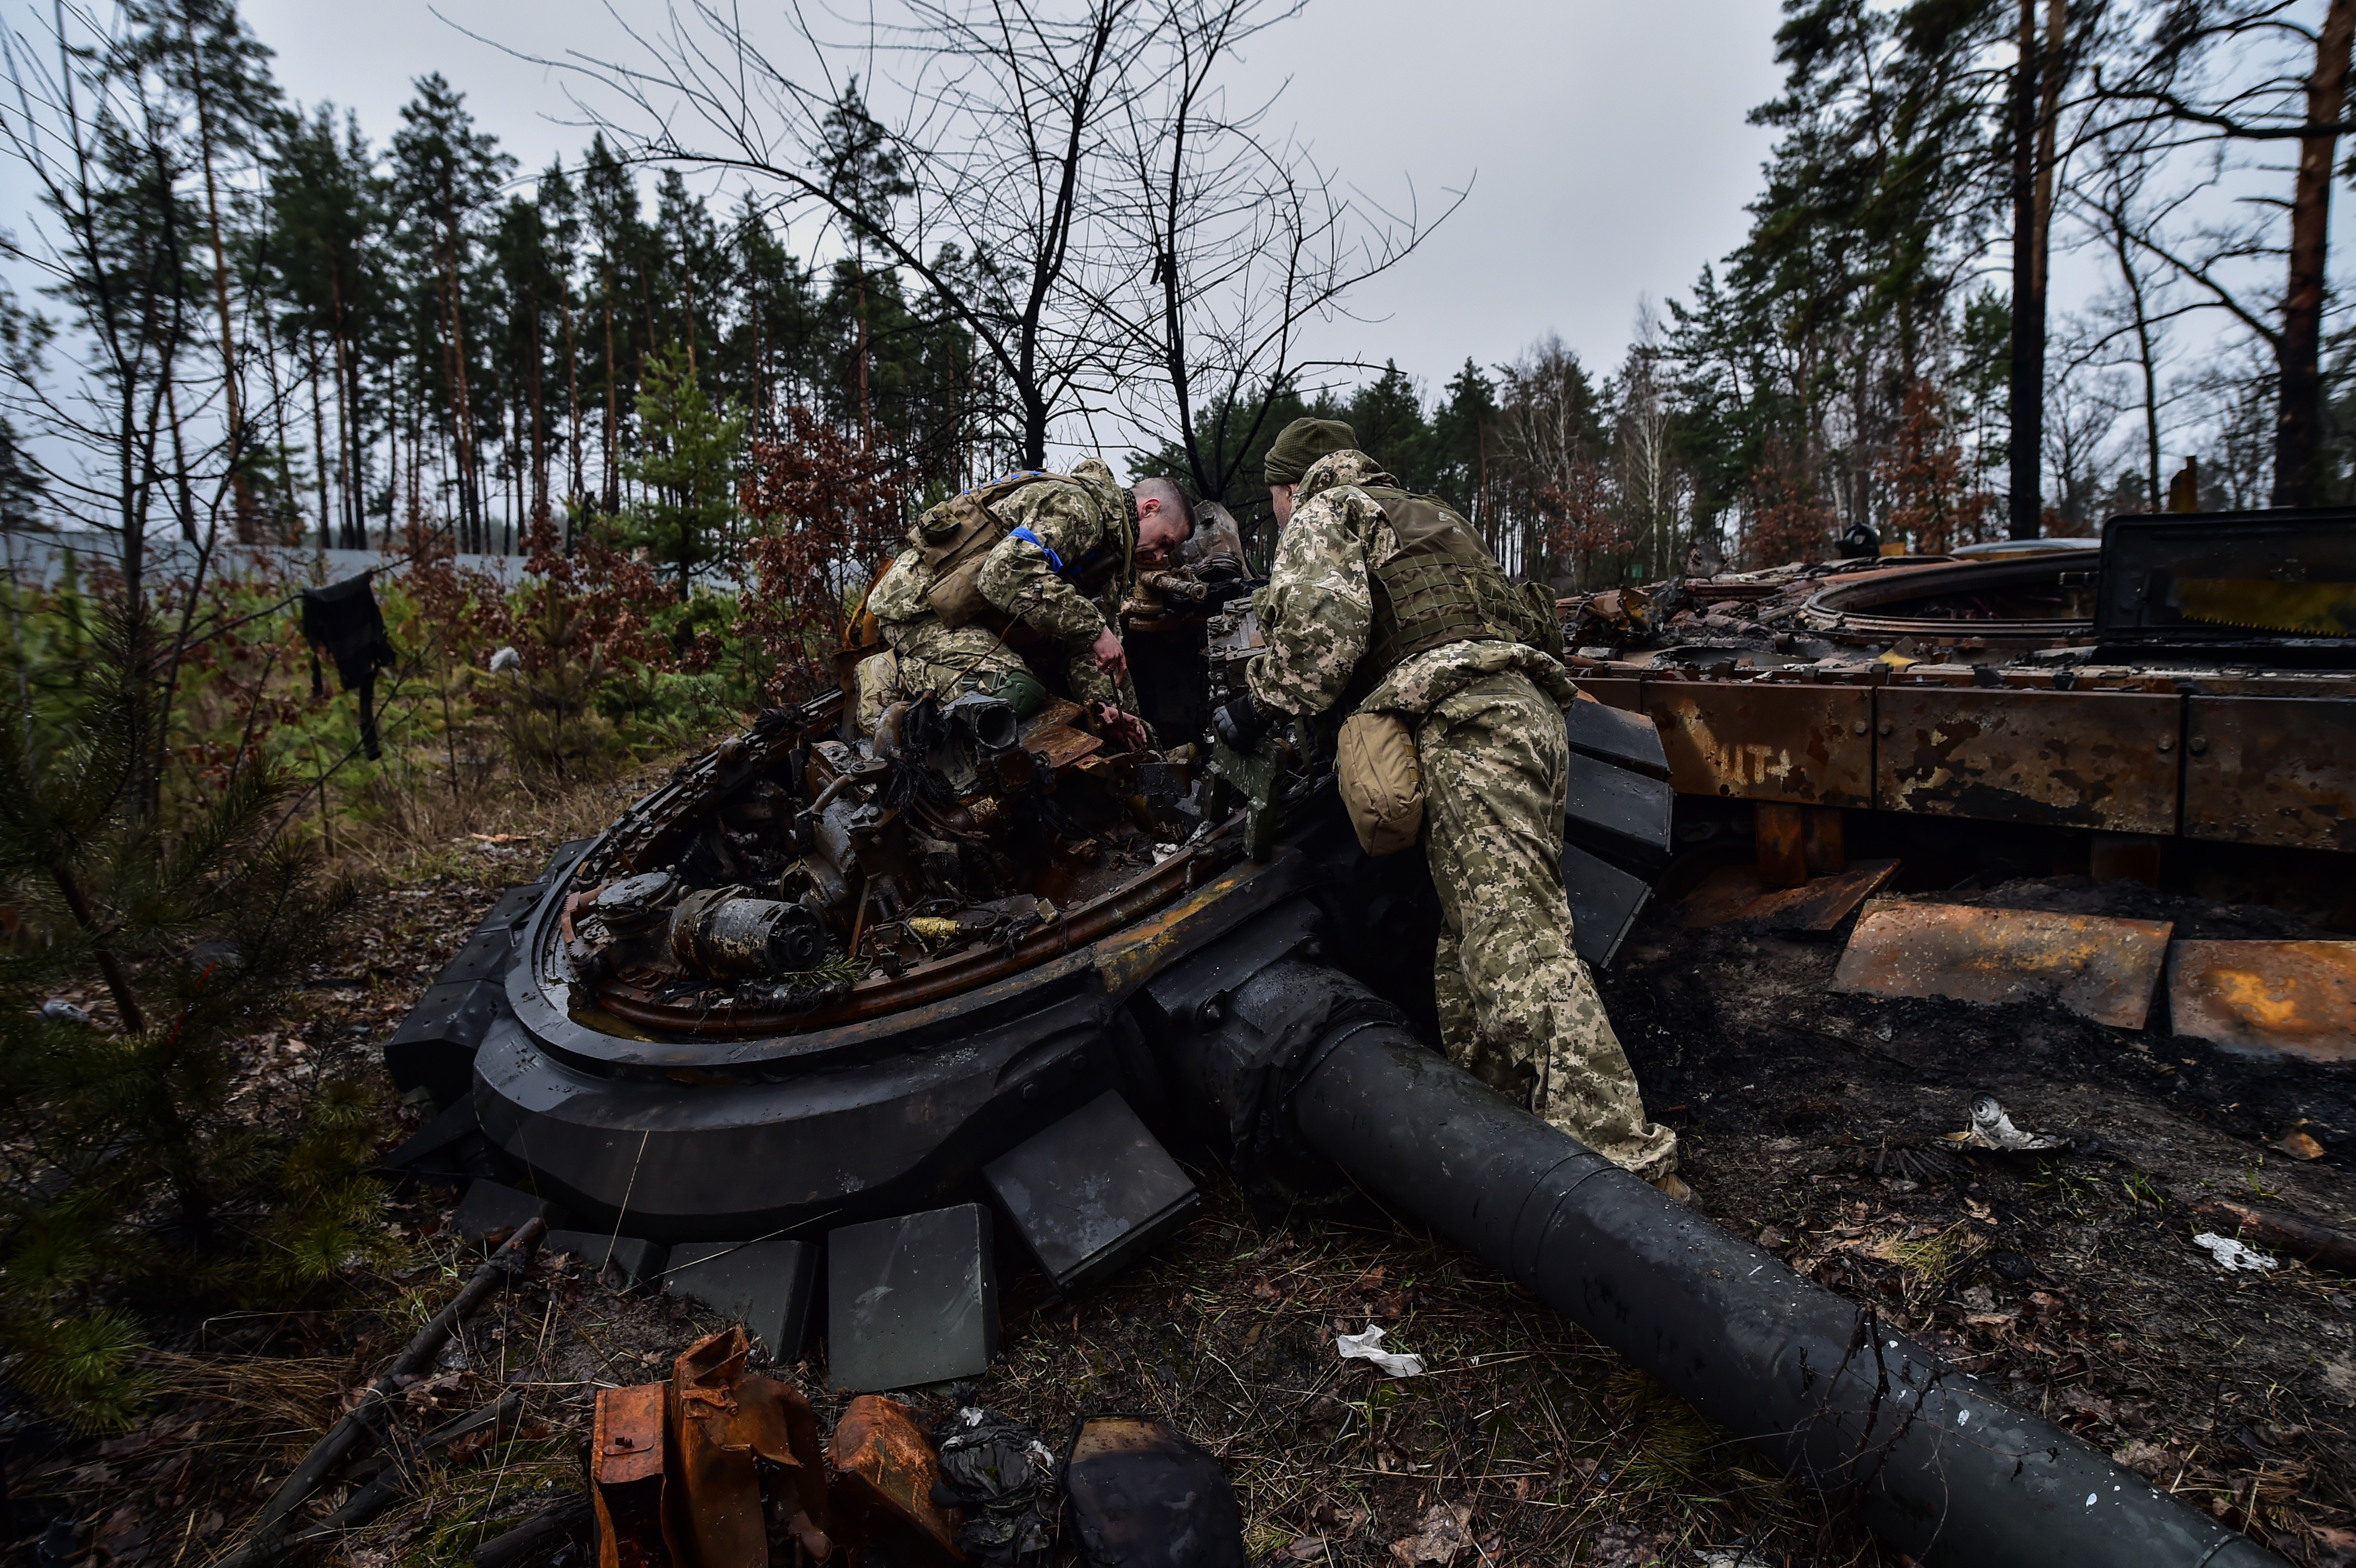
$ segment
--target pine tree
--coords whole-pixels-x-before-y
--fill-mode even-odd
[[[256,766],[243,768],[214,800],[137,810],[142,738],[162,725],[154,686],[142,673],[156,650],[142,603],[118,597],[82,650],[76,705],[0,726],[0,896],[20,913],[21,929],[0,950],[0,1105],[11,1132],[13,1175],[0,1184],[0,1340],[17,1359],[10,1377],[52,1413],[85,1430],[120,1427],[133,1417],[144,1388],[133,1364],[142,1338],[136,1322],[111,1300],[124,1285],[168,1273],[181,1289],[217,1282],[242,1239],[222,1219],[223,1202],[287,1174],[264,1137],[226,1113],[230,1045],[334,939],[350,892],[321,875],[310,852],[280,832],[290,804],[284,786]],[[333,1253],[330,1275],[365,1239],[375,1192],[358,1182],[359,1158],[312,1142],[274,1227],[275,1241]],[[106,997],[94,1021],[44,1004],[59,990],[81,986]],[[272,1262],[270,1286],[300,1289],[327,1275]]]
[[[489,539],[480,451],[487,427],[497,434],[496,403],[477,390],[486,378],[484,325],[471,306],[479,300],[475,266],[478,215],[514,170],[514,159],[498,150],[495,138],[477,129],[461,94],[436,72],[415,81],[417,96],[401,110],[404,127],[393,135],[394,195],[412,274],[414,341],[427,367],[425,383],[437,392],[455,455],[461,548],[485,550]]]
[[[321,525],[345,549],[366,544],[367,480],[372,446],[362,371],[392,325],[385,317],[387,285],[378,241],[386,217],[381,183],[373,175],[374,157],[353,118],[339,129],[332,108],[323,104],[309,118],[289,121],[276,139],[268,188],[268,232],[262,237],[270,291],[283,306],[277,328],[311,370],[310,399],[322,507]],[[332,517],[324,499],[331,474],[337,485]],[[329,379],[333,393],[320,396],[319,375]]]
[[[744,430],[744,415],[732,404],[714,407],[701,386],[683,343],[672,343],[650,360],[637,403],[638,450],[627,464],[628,476],[642,496],[626,515],[626,537],[648,551],[651,559],[677,569],[680,599],[689,597],[695,568],[722,558],[733,549],[738,515],[735,492]]]

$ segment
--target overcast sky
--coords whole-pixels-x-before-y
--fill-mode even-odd
[[[1485,365],[1513,359],[1537,337],[1557,332],[1597,371],[1611,370],[1625,347],[1639,296],[1676,294],[1740,240],[1770,138],[1745,117],[1779,85],[1771,46],[1777,8],[1766,0],[1317,0],[1305,16],[1258,39],[1234,81],[1246,98],[1291,79],[1277,111],[1347,183],[1392,204],[1414,190],[1428,213],[1470,180],[1472,197],[1418,255],[1353,298],[1357,321],[1338,322],[1313,351],[1333,359],[1395,360],[1434,392],[1468,356]],[[584,145],[560,79],[462,35],[418,0],[245,0],[251,27],[276,52],[280,85],[308,104],[326,98],[358,110],[369,137],[382,145],[417,75],[440,70],[529,172]],[[611,54],[627,47],[594,0],[444,0],[443,13],[524,52]],[[639,0],[615,0],[621,16],[652,26],[660,8]],[[748,30],[760,31],[764,0],[742,6]]]

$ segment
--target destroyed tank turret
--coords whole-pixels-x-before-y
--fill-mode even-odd
[[[1256,1194],[1288,1199],[1356,1184],[1483,1255],[1801,1478],[1854,1498],[1869,1525],[1923,1561],[2220,1565],[2275,1559],[2045,1422],[2004,1408],[1918,1343],[1625,1174],[1458,1070],[1434,1051],[1430,970],[1439,916],[1419,856],[1362,854],[1308,736],[1285,754],[1124,751],[1064,703],[1027,719],[984,695],[894,707],[871,739],[852,735],[834,693],[734,735],[502,901],[386,1048],[396,1081],[429,1090],[446,1110],[393,1161],[416,1173],[484,1177],[460,1208],[560,1207],[597,1258],[740,1307],[775,1358],[796,1359],[809,1321],[823,1322],[830,1377],[845,1389],[887,1388],[979,1371],[994,1347],[994,1239],[1011,1230],[1060,1290],[1083,1290],[1185,1220],[1194,1192],[1164,1144],[1208,1147]],[[1583,701],[1568,714],[1574,769],[1565,873],[1586,958],[1606,964],[1666,856],[1673,797],[1661,740],[1645,719]],[[1215,696],[1258,639],[1240,599],[1196,630]]]

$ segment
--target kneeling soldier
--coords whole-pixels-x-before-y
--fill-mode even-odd
[[[980,690],[1010,696],[1024,717],[1044,698],[1023,661],[1055,648],[1071,696],[1079,702],[1133,714],[1137,706],[1124,650],[1105,609],[1134,587],[1137,571],[1172,559],[1193,530],[1184,493],[1171,480],[1148,478],[1123,489],[1102,461],[1089,457],[1067,475],[1024,472],[969,491],[928,510],[910,533],[908,548],[880,578],[867,601],[894,655],[895,686],[905,694]]]

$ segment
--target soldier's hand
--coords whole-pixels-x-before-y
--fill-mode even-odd
[[[1127,675],[1127,660],[1124,646],[1108,625],[1098,635],[1092,646],[1091,652],[1102,671],[1108,677],[1118,681]]]
[[[1245,694],[1213,711],[1213,728],[1219,740],[1238,753],[1249,754],[1270,725],[1273,720],[1261,713],[1250,696]]]
[[[1110,703],[1095,704],[1095,716],[1107,736],[1130,750],[1144,750],[1151,745],[1150,734],[1141,719]]]

